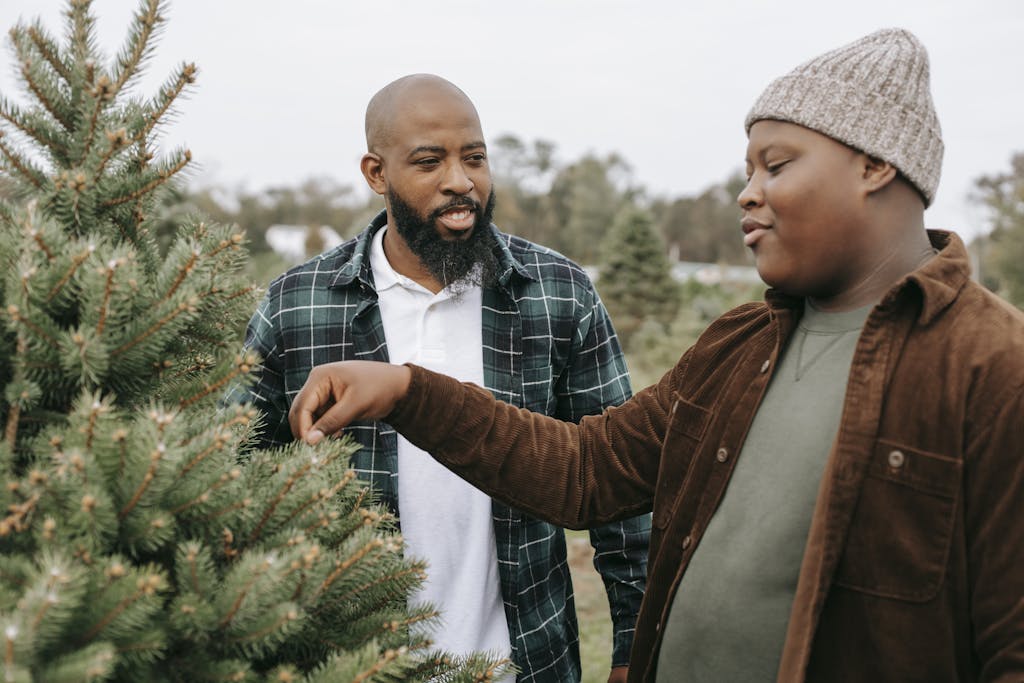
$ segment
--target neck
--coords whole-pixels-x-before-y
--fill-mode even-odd
[[[878,302],[896,283],[928,261],[935,254],[924,225],[924,204],[919,194],[909,183],[899,177],[882,188],[868,195],[860,220],[860,225],[875,247],[850,266],[860,273],[859,277],[846,282],[842,291],[821,299],[810,296],[811,302],[820,310],[850,310]]]
[[[922,224],[921,228],[903,231],[905,238],[896,244],[889,243],[878,259],[854,285],[833,296],[825,297],[809,297],[810,302],[818,309],[824,311],[843,311],[856,309],[880,301],[891,288],[904,277],[922,266],[936,255]],[[891,236],[899,233],[889,232]]]

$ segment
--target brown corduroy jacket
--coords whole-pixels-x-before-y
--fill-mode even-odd
[[[789,681],[1024,681],[1024,315],[970,281],[967,252],[959,238],[949,233],[931,233],[940,254],[898,283],[870,314],[855,349],[839,432],[821,483],[789,621],[778,680]],[[486,492],[526,511],[565,526],[581,527],[653,510],[648,581],[632,649],[630,681],[653,681],[661,633],[677,586],[722,497],[748,429],[782,349],[798,320],[803,302],[769,292],[767,303],[742,306],[717,320],[664,378],[622,405],[574,426],[498,403],[487,392],[414,367],[409,393],[388,419],[401,433]]]

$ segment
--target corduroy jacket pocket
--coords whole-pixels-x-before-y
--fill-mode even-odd
[[[672,407],[662,448],[653,508],[652,525],[662,530],[670,521],[677,497],[683,488],[686,476],[712,416],[711,411],[684,399],[678,393],[674,393]]]
[[[876,596],[913,602],[925,602],[936,595],[944,580],[960,500],[962,463],[956,459],[908,447],[886,440],[877,440],[859,498],[836,576],[836,585]]]

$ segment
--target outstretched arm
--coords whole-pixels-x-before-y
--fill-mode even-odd
[[[498,402],[488,391],[412,365],[404,367],[363,361],[351,361],[317,366],[292,404],[290,422],[294,434],[312,444],[357,419],[385,419],[409,440],[482,491],[539,518],[570,528],[584,528],[650,511],[664,432],[671,403],[671,377],[635,396],[631,401],[575,425]],[[552,451],[564,454],[558,458],[543,457]]]

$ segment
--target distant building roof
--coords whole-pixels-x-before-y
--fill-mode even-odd
[[[678,282],[695,281],[704,285],[731,284],[750,284],[759,285],[763,283],[756,269],[750,266],[727,265],[712,263],[677,261],[671,265],[671,276]],[[582,266],[592,280],[597,281],[600,275],[600,267],[596,265]]]
[[[693,280],[706,285],[729,283],[761,284],[762,282],[756,268],[749,266],[727,265],[721,264],[678,261],[673,264],[671,271],[673,278],[680,282]]]

